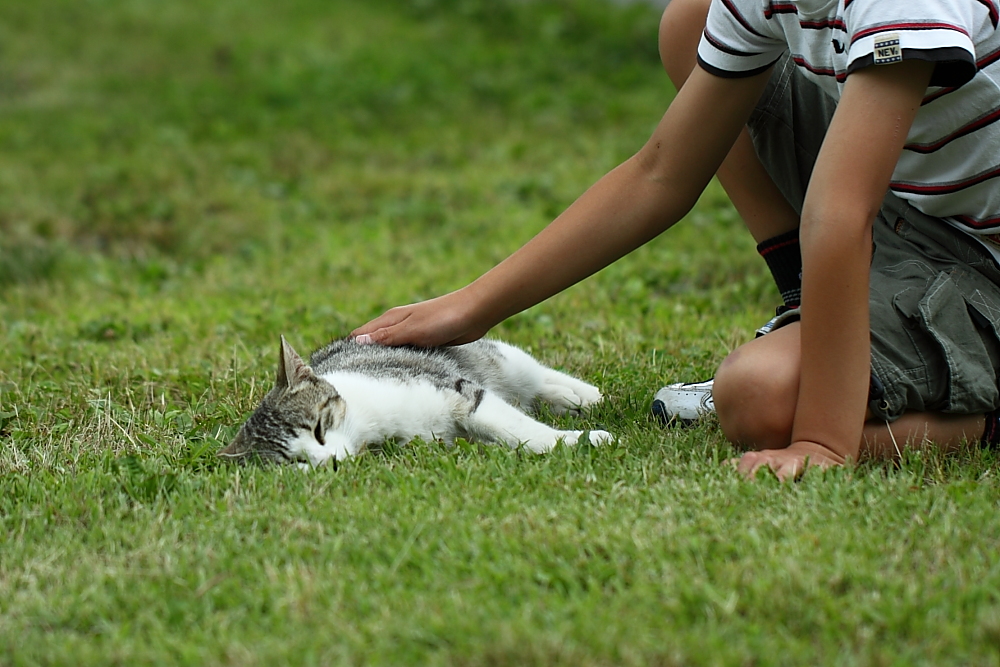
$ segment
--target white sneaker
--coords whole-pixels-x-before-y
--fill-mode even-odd
[[[713,414],[715,410],[712,390],[715,378],[697,383],[680,383],[668,385],[657,392],[654,398],[651,409],[653,414],[666,424],[677,422],[686,426],[692,424],[706,415]]]

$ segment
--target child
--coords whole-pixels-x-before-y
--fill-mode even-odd
[[[645,147],[601,179],[534,239],[470,285],[436,299],[390,310],[352,334],[380,344],[448,345],[474,341],[497,323],[576,283],[663,232],[686,214],[715,173],[757,241],[789,308],[771,332],[738,348],[724,360],[709,390],[726,438],[751,450],[740,459],[738,469],[750,477],[766,465],[784,479],[797,477],[809,464],[825,467],[872,455],[890,455],[928,439],[949,448],[969,439],[992,445],[999,439],[997,371],[1000,366],[1000,233],[1000,139],[1000,15],[995,0],[790,0],[673,0],[664,14],[660,32],[661,58],[680,90]]]

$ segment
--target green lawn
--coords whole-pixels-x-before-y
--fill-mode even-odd
[[[657,13],[643,6],[611,8],[592,0],[283,0],[104,0],[0,2],[0,665],[272,664],[609,665],[1000,665],[1000,496],[995,453],[912,454],[900,465],[867,464],[782,485],[770,477],[747,483],[722,463],[736,454],[711,420],[692,430],[664,430],[647,416],[652,393],[666,382],[702,379],[767,316],[779,297],[730,203],[715,184],[679,227],[583,284],[501,325],[494,334],[602,387],[607,401],[582,417],[546,420],[617,433],[617,446],[558,450],[545,457],[472,444],[386,447],[340,466],[309,471],[224,465],[213,457],[269,387],[281,333],[304,353],[395,305],[440,294],[475,278],[538,231],[593,181],[642,145],[673,95],[656,57]]]

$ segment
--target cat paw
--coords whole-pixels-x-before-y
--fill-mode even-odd
[[[578,414],[582,409],[601,401],[603,397],[600,391],[594,386],[558,372],[554,372],[547,376],[539,394],[540,399],[550,405],[553,411],[557,414],[573,413]]]
[[[588,432],[588,438],[589,442],[592,446],[596,446],[610,443],[616,438],[610,433],[603,430],[592,430]]]
[[[614,439],[613,435],[606,431],[600,430],[592,430],[590,431],[560,431],[554,441],[546,442],[528,442],[524,444],[532,451],[539,453],[548,452],[559,443],[569,446],[574,446],[579,444],[580,440],[585,437],[592,447],[608,443]]]

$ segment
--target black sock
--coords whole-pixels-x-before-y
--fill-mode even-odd
[[[802,268],[798,228],[791,231],[765,240],[757,245],[757,250],[768,265],[785,305],[789,307],[796,307],[800,305],[801,299],[801,274]]]
[[[980,441],[980,447],[991,449],[996,449],[1000,443],[1000,409],[985,414],[985,425],[983,434]]]

